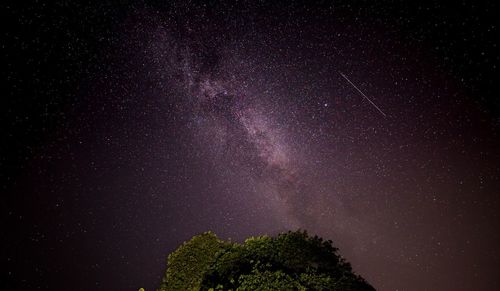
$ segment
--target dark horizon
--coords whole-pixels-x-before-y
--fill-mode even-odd
[[[166,256],[191,236],[211,230],[223,239],[241,240],[247,237],[298,229],[332,240],[360,275],[378,290],[420,291],[424,290],[461,291],[500,289],[500,218],[500,105],[497,87],[497,5],[494,1],[478,4],[467,0],[457,4],[381,3],[340,1],[296,2],[218,1],[209,3],[176,1],[141,1],[121,2],[105,1],[99,4],[56,3],[2,4],[7,24],[2,49],[6,65],[2,71],[7,87],[2,103],[3,143],[0,163],[2,182],[2,219],[7,230],[2,247],[6,284],[15,290],[37,289],[48,290],[155,290],[164,274]]]

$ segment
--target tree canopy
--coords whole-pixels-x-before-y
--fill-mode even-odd
[[[185,290],[203,290],[207,291],[224,290],[240,291],[245,290],[305,290],[370,291],[376,290],[362,278],[354,273],[349,263],[338,254],[338,249],[333,246],[331,241],[323,239],[317,236],[309,236],[306,231],[294,231],[280,234],[276,237],[262,236],[249,238],[242,244],[223,241],[217,238],[215,234],[209,232],[193,237],[168,256],[166,272],[158,291]]]

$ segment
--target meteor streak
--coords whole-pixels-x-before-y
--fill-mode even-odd
[[[360,90],[354,83],[350,81],[346,75],[341,72],[339,72],[341,76],[351,84],[357,91],[373,105],[384,117],[388,117],[387,116],[375,103]]]

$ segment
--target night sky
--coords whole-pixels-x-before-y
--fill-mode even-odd
[[[495,75],[498,69],[498,27],[493,23],[499,12],[496,3],[464,1],[455,4],[367,1],[310,2],[244,1],[211,2],[173,1],[101,2],[95,5],[79,5],[70,1],[37,2],[29,4],[1,4],[5,23],[2,32],[2,114],[1,154],[2,278],[15,290],[155,290],[164,271],[166,255],[192,236],[211,229],[221,238],[240,241],[251,235],[274,234],[300,228],[333,241],[355,270],[379,290],[430,291],[500,290],[500,106]]]

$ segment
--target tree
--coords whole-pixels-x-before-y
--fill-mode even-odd
[[[175,251],[168,256],[167,261],[167,269],[159,290],[160,291],[183,290],[200,290],[202,279],[208,268],[214,261],[216,253],[221,250],[226,243],[220,240],[211,232],[205,232],[205,233],[195,236],[190,240],[184,243]]]
[[[311,237],[304,231],[281,233],[277,237],[262,236],[249,238],[242,244],[219,241],[212,233],[201,237],[196,236],[169,256],[167,272],[161,290],[205,290],[209,291],[222,290],[242,291],[247,290],[307,290],[370,291],[376,290],[362,278],[353,272],[349,263],[344,260],[337,252],[331,241],[326,241],[316,236]],[[201,249],[200,245],[210,247]]]

